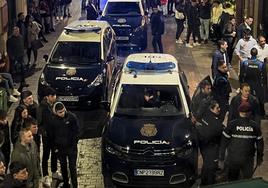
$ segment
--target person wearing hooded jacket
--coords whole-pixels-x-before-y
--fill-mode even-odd
[[[67,111],[63,103],[57,101],[53,106],[53,112],[54,114],[51,120],[52,130],[53,128],[52,135],[52,139],[54,150],[57,154],[58,158],[60,162],[61,169],[63,180],[63,187],[69,188],[69,180],[67,168],[67,160],[68,158],[72,187],[74,188],[78,188],[77,177],[77,168],[76,164],[77,158],[77,145],[79,138],[79,127],[78,120],[75,114],[69,111]]]

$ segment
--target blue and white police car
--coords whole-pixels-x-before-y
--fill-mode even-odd
[[[110,116],[109,121],[104,128],[102,140],[102,171],[105,178],[105,184],[113,183],[117,185],[143,187],[187,187],[192,185],[196,178],[197,172],[197,145],[193,131],[193,127],[189,118],[189,96],[187,80],[176,59],[172,56],[168,54],[143,53],[128,55],[123,67],[122,71],[115,83],[112,95],[110,107]]]
[[[57,40],[49,56],[47,55],[44,56],[47,62],[43,70],[39,79],[38,92],[39,99],[42,100],[42,92],[45,87],[49,86],[55,89],[57,93],[58,100],[64,102],[67,106],[80,107],[86,107],[98,105],[101,100],[108,100],[108,93],[112,78],[116,71],[116,67],[117,52],[115,38],[115,34],[111,26],[105,21],[92,21],[85,20],[81,21],[75,21],[67,26]]]

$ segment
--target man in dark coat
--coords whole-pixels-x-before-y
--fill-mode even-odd
[[[223,125],[221,121],[218,117],[220,114],[220,109],[219,104],[215,101],[211,101],[209,108],[207,111],[205,116],[200,120],[201,124],[196,125],[198,135],[199,145],[200,151],[203,159],[203,163],[201,175],[201,185],[206,185],[215,184],[216,172],[218,165],[218,160],[220,143],[223,127]]]
[[[163,53],[163,48],[161,36],[164,34],[165,27],[164,29],[164,19],[162,14],[158,9],[157,7],[153,7],[153,12],[151,16],[151,31],[153,36],[152,43],[154,50],[155,53]]]
[[[212,78],[214,79],[216,75],[218,72],[218,64],[220,60],[225,60],[223,61],[227,63],[227,66],[229,66],[229,58],[227,53],[227,49],[228,47],[227,42],[223,40],[219,40],[217,43],[218,49],[216,49],[212,57],[211,72],[212,70]]]
[[[78,120],[76,115],[66,110],[65,106],[60,102],[56,102],[53,107],[54,114],[51,121],[53,129],[52,134],[53,134],[52,139],[55,151],[60,161],[61,168],[63,179],[63,183],[64,181],[63,187],[69,187],[69,182],[67,166],[67,158],[69,163],[69,169],[71,178],[72,186],[74,188],[78,188],[77,177],[77,168],[76,164],[77,160],[77,145],[79,138],[79,129]]]
[[[24,128],[20,131],[19,141],[17,142],[11,155],[11,161],[13,162],[17,161],[26,166],[28,173],[27,186],[33,188],[39,188],[39,182],[41,174],[40,163],[38,155],[38,151],[35,142],[33,142],[33,138],[31,130]]]
[[[21,91],[23,87],[28,87],[29,85],[25,83],[24,61],[24,40],[22,36],[18,27],[16,25],[13,29],[13,34],[8,38],[7,43],[7,51],[10,61],[10,72],[14,78],[15,68],[15,63],[17,63],[21,66],[20,67],[21,84],[19,90]]]
[[[228,175],[228,180],[233,181],[238,180],[240,177],[244,179],[249,179],[253,176],[254,160],[255,153],[257,153],[257,164],[258,166],[262,164],[263,159],[264,143],[261,130],[260,125],[250,119],[249,116],[251,109],[249,102],[245,102],[240,105],[237,110],[239,111],[239,118],[230,121],[228,125],[223,132],[220,151],[220,164],[219,166],[223,167],[223,163],[225,156],[225,151],[227,147],[227,153]]]
[[[31,116],[36,119],[37,117],[37,110],[38,106],[37,102],[34,101],[33,96],[31,91],[27,90],[23,91],[22,90],[21,96],[21,100],[20,104],[25,105],[27,107],[28,113]]]
[[[244,37],[244,32],[246,29],[250,29],[251,31],[251,26],[253,22],[253,17],[251,16],[247,16],[244,21],[244,22],[239,25],[237,29],[237,40],[238,40]]]
[[[45,186],[49,186],[51,181],[50,182],[50,178],[48,175],[48,162],[50,154],[51,152],[51,166],[52,178],[56,178],[60,176],[58,172],[57,171],[57,158],[55,153],[53,149],[52,136],[51,118],[53,114],[52,109],[53,106],[56,101],[56,92],[53,88],[49,87],[45,88],[43,93],[44,97],[39,106],[37,112],[37,118],[40,132],[42,136],[43,148],[42,164],[43,180],[43,185]]]
[[[220,60],[218,63],[218,71],[215,77],[213,84],[213,95],[215,100],[219,103],[221,110],[221,112],[219,118],[220,119],[223,121],[224,121],[225,115],[229,108],[229,96],[231,92],[231,86],[228,77],[228,69],[227,64],[223,61],[225,60]]]
[[[196,122],[201,120],[205,114],[209,106],[212,99],[211,91],[212,87],[210,82],[207,80],[202,80],[198,86],[192,98],[191,104],[190,106],[192,114],[192,121],[195,125]]]
[[[256,121],[254,122],[260,123],[261,116],[260,115],[260,107],[258,99],[251,94],[250,93],[250,86],[246,83],[242,83],[240,87],[240,92],[239,94],[232,98],[230,105],[228,118],[228,122],[229,122],[235,119],[239,118],[239,114],[237,110],[240,105],[245,102],[247,102],[250,104],[251,108],[251,112],[249,116],[250,119]]]
[[[28,172],[25,165],[17,161],[13,162],[12,162],[9,167],[10,171],[10,174],[7,175],[2,183],[0,184],[0,188],[28,188],[27,186]]]
[[[4,138],[3,142],[1,146],[1,150],[3,154],[5,159],[4,159],[6,167],[9,163],[10,159],[11,146],[10,137],[9,124],[7,120],[7,113],[6,111],[0,110],[0,131],[2,131],[4,136]]]

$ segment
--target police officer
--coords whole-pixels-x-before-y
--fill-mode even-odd
[[[223,132],[220,151],[220,165],[222,168],[226,147],[227,149],[228,173],[228,180],[231,181],[237,180],[241,177],[245,179],[251,178],[253,174],[254,158],[255,153],[257,149],[257,165],[261,165],[263,157],[264,144],[261,129],[259,124],[249,118],[249,115],[251,111],[251,105],[247,102],[243,102],[238,108],[239,114],[239,118],[236,119],[230,122],[226,128]],[[240,170],[242,174],[240,175]]]
[[[246,83],[242,83],[240,87],[240,93],[234,97],[232,99],[230,104],[228,118],[228,122],[229,122],[235,119],[239,118],[239,113],[237,110],[240,105],[245,102],[247,102],[250,104],[251,108],[251,112],[249,116],[249,118],[253,120],[259,124],[260,122],[260,108],[258,99],[251,94],[250,93],[250,86]]]
[[[210,103],[212,99],[211,92],[212,87],[210,82],[208,80],[204,79],[199,84],[192,98],[192,101],[190,106],[192,113],[192,122],[195,123],[195,122],[200,120],[201,119],[208,108]]]
[[[208,111],[205,114],[203,118],[201,120],[201,124],[196,125],[198,135],[199,145],[200,150],[203,160],[203,164],[201,174],[201,185],[207,185],[214,184],[215,182],[216,172],[218,165],[219,148],[223,127],[222,123],[218,116],[220,115],[220,108],[218,102],[214,100],[210,103]]]
[[[241,64],[240,73],[239,77],[240,83],[245,83],[245,82],[249,84],[253,95],[257,97],[260,103],[262,103],[263,100],[264,102],[264,97],[265,89],[264,91],[265,77],[265,67],[263,62],[257,59],[258,51],[256,48],[252,48],[250,54],[251,52],[251,59],[244,61]],[[260,104],[261,108],[263,105],[264,104]],[[262,110],[262,115],[264,111],[265,110]]]
[[[223,60],[219,60],[217,68],[218,70],[214,79],[213,86],[213,96],[215,100],[219,103],[221,110],[221,112],[219,118],[223,121],[225,117],[225,115],[229,108],[229,95],[231,91],[231,86],[228,77],[228,70],[227,63]]]
[[[77,168],[76,164],[77,160],[77,145],[79,137],[79,129],[78,120],[76,115],[66,110],[65,106],[60,102],[56,102],[53,107],[54,114],[52,118],[52,125],[53,129],[52,134],[52,140],[54,144],[54,149],[60,161],[61,170],[63,178],[63,188],[70,188],[67,167],[67,158],[69,163],[69,169],[71,178],[72,186],[74,188],[78,188],[77,177]]]

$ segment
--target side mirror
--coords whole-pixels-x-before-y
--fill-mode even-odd
[[[109,62],[115,59],[115,57],[113,55],[109,55],[107,58],[108,63]]]
[[[48,59],[48,55],[46,53],[44,56],[43,54],[43,58],[47,63]]]

